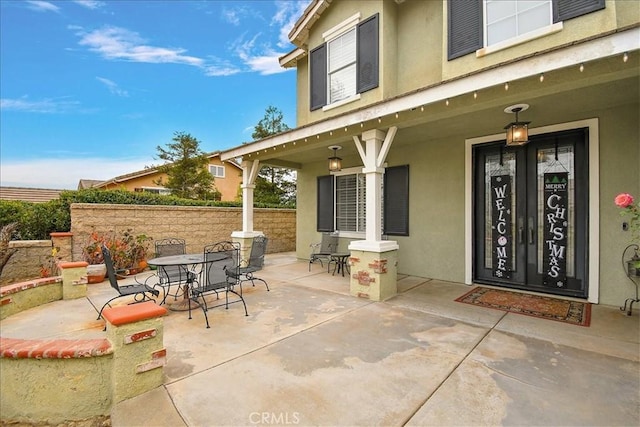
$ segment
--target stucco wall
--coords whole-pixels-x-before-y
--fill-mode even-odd
[[[3,269],[0,278],[0,286],[7,284],[40,277],[40,271],[42,266],[51,267],[52,253],[53,245],[51,240],[34,240],[30,241],[14,241],[10,242],[9,247],[16,250]]]
[[[187,252],[200,252],[205,245],[225,240],[231,240],[231,232],[242,230],[242,208],[159,206],[80,204],[73,204],[71,208],[71,231],[73,235],[73,260],[82,260],[82,246],[87,242],[89,234],[93,231],[104,233],[131,229],[134,234],[144,233],[156,240],[168,237],[177,237],[186,239]],[[263,232],[269,239],[267,253],[295,251],[295,210],[287,209],[256,209],[254,216],[254,230]]]

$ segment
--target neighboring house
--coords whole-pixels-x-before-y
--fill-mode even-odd
[[[0,189],[0,200],[13,200],[38,203],[45,202],[59,198],[61,192],[66,190],[54,189],[28,188],[22,187],[10,187],[2,186]]]
[[[159,185],[154,182],[161,178],[166,181],[167,177],[165,173],[160,173],[157,168],[152,167],[143,170],[123,175],[104,181],[100,181],[94,182],[91,186],[92,188],[113,189],[125,189],[129,191],[141,192],[143,191],[161,194],[170,194],[170,191]],[[241,182],[242,170],[240,166],[232,160],[225,161],[221,161],[219,152],[208,154],[209,158],[209,171],[214,177],[214,183],[215,187],[221,194],[221,201],[233,201],[237,199]],[[81,180],[82,183],[90,180]]]
[[[351,294],[381,300],[396,293],[396,273],[470,284],[479,283],[619,305],[634,292],[621,266],[620,256],[632,237],[612,199],[623,191],[640,198],[639,64],[640,2],[603,0],[495,1],[313,0],[288,36],[297,48],[281,58],[281,66],[297,68],[297,128],[221,153],[222,160],[242,158],[245,215],[243,229],[235,234],[238,239],[253,236],[252,184],[262,163],[297,168],[297,257],[307,259],[309,244],[320,240],[320,232],[338,231],[341,251],[351,252]],[[528,124],[528,144],[506,146],[505,125],[516,121],[515,108],[522,107],[517,119]],[[328,171],[328,157],[341,157],[341,170]],[[331,146],[342,146],[335,156]]]

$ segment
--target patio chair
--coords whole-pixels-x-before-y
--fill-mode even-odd
[[[199,304],[202,309],[205,316],[206,324],[206,328],[210,327],[207,314],[208,310],[215,307],[224,306],[227,310],[230,304],[242,302],[247,317],[248,315],[247,308],[244,299],[241,294],[235,291],[235,286],[239,284],[239,257],[240,245],[237,243],[225,241],[205,246],[204,251],[204,256],[205,262],[200,273],[200,279],[193,283],[190,290],[189,301],[189,319],[191,319],[191,309],[192,303]],[[205,297],[214,293],[218,299],[221,292],[225,292],[225,299],[224,303],[209,306]],[[237,299],[229,300],[229,294],[237,295]]]
[[[257,280],[264,283],[268,291],[270,290],[268,284],[264,279],[255,276],[252,274],[262,269],[264,265],[264,256],[265,256],[268,239],[265,235],[259,235],[254,238],[250,253],[249,260],[242,260],[241,265],[246,262],[246,267],[239,267],[239,278],[240,290],[242,294],[242,282],[250,281],[255,288],[255,281]],[[234,274],[230,272],[229,274]]]
[[[102,316],[102,312],[106,306],[111,307],[110,303],[116,299],[127,296],[133,296],[134,301],[129,303],[130,304],[138,303],[146,301],[156,301],[150,295],[157,298],[159,295],[159,291],[148,285],[137,283],[132,285],[118,286],[117,278],[110,252],[105,246],[102,246],[102,250],[104,261],[107,268],[107,274],[111,287],[117,291],[118,295],[112,298],[105,303],[100,310],[98,316],[98,321]]]
[[[309,265],[309,270],[310,272],[311,266],[315,261],[320,261],[322,268],[324,259],[327,263],[329,269],[329,262],[331,259],[331,254],[337,252],[338,242],[338,235],[335,233],[323,233],[321,242],[312,244],[310,246],[312,249],[312,253],[310,254]]]
[[[187,269],[185,266],[158,266],[157,273],[158,282],[155,286],[161,287],[163,291],[163,298],[160,304],[165,304],[167,296],[173,296],[175,301],[181,296],[184,289],[182,285],[190,279],[195,279],[196,273]],[[176,255],[182,255],[186,253],[186,244],[184,239],[171,237],[155,241],[155,247],[156,257],[160,257]],[[172,286],[177,288],[174,293],[170,292]]]

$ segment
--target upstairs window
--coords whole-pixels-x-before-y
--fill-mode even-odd
[[[605,0],[448,0],[448,59],[452,60],[488,46],[494,45],[536,30],[540,30],[553,24],[588,14],[605,8]]]
[[[552,21],[552,0],[485,0],[485,34],[488,46],[525,34],[537,29],[551,25]]]
[[[339,25],[324,33],[325,43],[310,51],[310,107],[312,111],[323,107],[352,99],[358,94],[378,87],[379,77],[379,39],[378,18],[377,14],[360,23],[358,13]]]
[[[217,178],[224,178],[225,176],[225,167],[223,166],[213,165],[209,165],[209,171],[211,175]]]

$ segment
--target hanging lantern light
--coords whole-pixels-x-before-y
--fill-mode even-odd
[[[342,167],[341,161],[342,159],[338,157],[337,156],[337,150],[343,149],[341,148],[343,147],[336,145],[332,146],[327,147],[333,151],[333,156],[328,158],[329,166],[329,171],[334,172],[340,171]]]
[[[510,123],[504,128],[506,131],[506,146],[519,146],[527,144],[529,142],[528,137],[528,124],[531,122],[520,122],[518,118],[518,113],[527,110],[530,106],[527,104],[517,104],[506,108],[503,112],[512,114],[515,113],[515,121]]]

